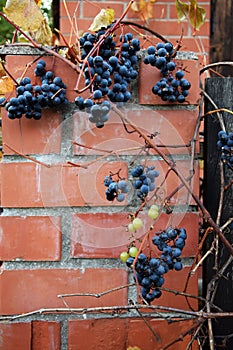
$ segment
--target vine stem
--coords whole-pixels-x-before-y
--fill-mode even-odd
[[[17,154],[23,157],[24,158],[29,160],[35,163],[37,163],[48,168],[52,167],[51,166],[50,164],[47,164],[36,159],[32,157],[26,155],[16,150],[12,147],[7,144],[8,143],[3,143],[4,147],[5,146],[12,151]]]
[[[205,66],[200,70],[200,74],[201,74],[205,71],[211,68],[219,66],[233,66],[233,61],[226,61],[224,62],[225,61],[221,62],[211,63]]]
[[[201,311],[193,311],[163,306],[157,305],[148,305],[137,304],[133,305],[124,305],[95,307],[69,308],[42,308],[20,314],[4,316],[0,316],[0,322],[11,321],[29,317],[33,315],[54,314],[54,313],[61,314],[70,314],[72,313],[83,314],[101,312],[113,312],[118,313],[128,311],[136,310],[136,307],[141,310],[150,310],[155,312],[158,310],[162,311],[166,311],[170,313],[174,313],[174,318],[187,319],[201,318],[202,320],[212,319],[233,317],[233,312],[219,312],[215,313],[211,312],[210,313]],[[164,315],[165,319],[168,315]],[[148,316],[151,317],[151,315]]]
[[[151,139],[147,136],[129,119],[125,116],[113,105],[112,108],[119,116],[124,122],[129,124],[131,128],[135,130],[145,141],[155,152],[161,156],[166,163],[172,170],[177,176],[183,184],[184,186],[191,195],[197,204],[201,211],[203,215],[204,220],[212,227],[219,237],[222,242],[226,247],[232,256],[233,256],[233,248],[229,241],[226,239],[222,232],[220,228],[215,222],[201,201],[195,193],[191,190],[189,185],[188,185],[186,180],[176,167],[175,163],[168,157],[155,145]]]

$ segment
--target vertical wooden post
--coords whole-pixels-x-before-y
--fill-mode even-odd
[[[229,61],[233,61],[233,38],[232,34],[233,16],[233,4],[232,0],[211,0],[211,22],[210,45],[210,62]],[[233,67],[227,66],[219,67],[219,71],[225,76],[233,76]]]
[[[220,153],[217,149],[218,131],[221,130],[216,112],[205,118],[205,139],[204,192],[204,204],[215,220],[217,216],[220,194],[220,183],[221,185],[219,164],[220,158]],[[205,90],[219,108],[233,109],[233,78],[208,78],[206,82]],[[224,311],[233,311],[233,286],[232,263],[224,272],[224,277],[220,279],[213,303]],[[222,347],[225,335],[233,334],[233,323],[231,318],[212,321],[215,337],[216,349]],[[233,217],[233,185],[224,193],[222,212],[220,222],[222,226],[229,218]],[[206,292],[208,283],[216,273],[215,268],[213,254],[204,263],[203,270],[204,292]],[[222,267],[229,257],[229,253],[221,243],[219,243],[218,256],[218,268]],[[225,112],[220,114],[222,115],[227,133],[233,130],[233,115]],[[224,165],[224,182],[227,186],[233,178],[233,171]],[[231,225],[224,230],[225,235],[230,242],[233,243],[233,226]],[[214,110],[214,108],[207,99],[205,105],[205,112]],[[225,349],[233,349],[233,338],[227,340]],[[213,240],[213,236],[209,235],[205,250],[209,249]]]

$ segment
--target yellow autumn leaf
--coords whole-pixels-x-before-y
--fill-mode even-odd
[[[35,0],[7,0],[6,5],[4,11],[8,18],[10,19],[23,30],[27,32],[32,33],[32,35],[39,43],[43,44],[50,45],[52,40],[52,33],[50,28],[40,9],[36,4]]]
[[[0,63],[0,78],[5,75],[5,71],[3,67],[1,61]]]
[[[143,20],[145,21],[151,18],[153,18],[154,15],[153,10],[153,3],[157,2],[155,1],[157,0],[140,0],[138,4],[135,1],[132,5],[131,8],[134,12],[138,13],[139,17]]]
[[[115,17],[115,13],[114,9],[109,8],[107,9],[101,9],[101,11],[97,14],[88,30],[90,30],[96,32],[102,28],[106,28],[113,22]]]
[[[4,76],[0,78],[0,95],[5,95],[5,94],[14,90],[14,84],[12,80],[9,76]]]

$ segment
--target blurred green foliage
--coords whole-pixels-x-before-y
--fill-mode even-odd
[[[8,22],[1,17],[0,18],[0,45],[4,44],[8,40],[10,41],[13,35],[14,29]],[[0,10],[1,12],[6,3],[6,0],[0,0]]]

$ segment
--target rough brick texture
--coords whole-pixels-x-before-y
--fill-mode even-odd
[[[32,216],[22,217],[16,216],[8,217],[0,217],[1,235],[0,258],[1,261],[11,260],[40,261],[56,261],[61,259],[61,221],[59,217],[37,217]]]
[[[156,349],[179,337],[193,325],[193,321],[168,323],[149,308],[143,309],[142,313],[160,339],[160,343],[137,313],[108,311],[105,315],[98,309],[89,314],[85,314],[87,308],[126,306],[130,300],[141,302],[137,287],[127,285],[133,282],[133,274],[119,259],[120,252],[127,250],[132,238],[138,247],[146,232],[153,223],[149,238],[156,232],[169,226],[186,228],[188,236],[183,253],[184,269],[179,272],[170,271],[166,276],[162,297],[151,304],[188,310],[189,306],[184,296],[176,295],[176,291],[183,292],[198,245],[199,219],[196,203],[175,174],[156,152],[150,150],[142,151],[142,147],[147,146],[142,138],[135,133],[129,133],[130,127],[124,128],[118,115],[111,111],[109,121],[101,130],[89,122],[87,113],[78,111],[73,102],[76,95],[74,89],[78,75],[58,59],[45,56],[47,66],[61,76],[68,88],[69,106],[55,110],[44,109],[41,120],[9,120],[3,111],[3,136],[4,156],[0,167],[1,187],[1,204],[3,212],[0,218],[1,301],[0,314],[4,317],[39,310],[36,314],[21,315],[17,322],[0,323],[0,350],[59,350],[63,349],[74,350],[92,349],[125,350],[130,346],[137,346],[142,350]],[[171,159],[187,181],[195,173],[188,186],[198,195],[199,191],[199,169],[197,160],[192,164],[191,146],[198,116],[199,86],[199,60],[179,60],[179,64],[185,68],[192,85],[187,103],[170,105],[151,95],[151,86],[159,76],[150,66],[140,68],[139,80],[133,85],[133,98],[124,110],[125,115],[147,135],[152,137],[154,144]],[[106,201],[105,194],[104,177],[112,172],[130,180],[132,167],[138,164],[154,165],[160,174],[156,179],[157,197],[153,200],[163,208],[159,217],[154,223],[147,215],[147,206],[137,214],[143,221],[143,228],[136,231],[134,238],[126,229],[129,222],[129,213],[135,213],[140,205],[132,186],[125,201],[121,203]],[[181,33],[181,27],[175,18],[174,1],[161,1],[153,3],[154,18],[149,21],[149,26],[175,42]],[[127,1],[65,1],[72,15],[76,9],[79,31],[86,31],[101,7],[113,7],[118,17],[126,7]],[[16,79],[31,61],[26,74],[35,82],[34,72],[36,55],[6,56],[6,65]],[[196,39],[191,36],[192,32],[185,21],[183,43],[185,49],[197,52]],[[61,3],[61,30],[67,39],[70,32],[70,24],[63,1]],[[198,295],[198,272],[190,278],[186,292],[192,295]],[[201,28],[200,35],[206,51],[208,50],[208,22]],[[190,335],[172,346],[172,350],[185,349],[191,339]],[[148,246],[148,240],[143,248],[145,253],[155,257],[158,253],[154,247]],[[131,9],[125,19],[143,24]],[[65,307],[82,308],[84,313],[63,313]],[[189,297],[189,302],[194,310],[198,309],[197,299]],[[58,294],[85,294],[60,299]],[[209,1],[199,1],[209,13]],[[56,308],[44,314],[41,309]],[[197,141],[195,147],[196,153],[200,149]],[[165,207],[171,209],[171,214],[166,213]],[[103,293],[103,295],[85,295]],[[198,349],[194,342],[193,349]]]
[[[120,269],[80,269],[49,269],[4,271],[1,276],[1,289],[2,287],[1,297],[4,302],[1,306],[0,314],[11,314],[29,312],[35,309],[46,308],[56,308],[65,306],[57,295],[71,293],[100,293],[113,288],[127,284],[127,273]],[[103,306],[124,305],[127,301],[127,293],[126,289],[122,289],[116,292],[107,294],[100,298],[86,297],[78,296],[67,301],[70,307],[88,307]]]
[[[69,322],[69,350],[80,350],[88,348],[88,349],[93,350],[100,348],[103,350],[124,350],[128,347],[138,347],[144,350],[150,350],[153,348],[157,349],[167,344],[178,337],[181,333],[186,331],[193,325],[193,321],[178,322],[176,321],[170,324],[165,321],[160,321],[148,319],[149,325],[155,333],[155,336],[143,320],[133,319],[99,319],[95,320],[83,320],[77,321],[73,320]],[[169,348],[173,350],[181,350],[186,349],[187,345],[191,338],[190,335]],[[198,348],[196,341],[192,345],[194,350]]]
[[[34,321],[32,322],[9,324],[0,324],[0,349],[3,350],[33,350],[60,350],[60,324],[57,322]]]

